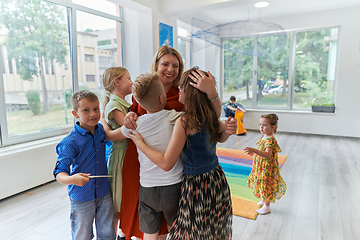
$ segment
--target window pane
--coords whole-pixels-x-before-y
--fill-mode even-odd
[[[231,51],[232,50],[249,48],[253,48],[253,38],[243,38],[241,39],[225,40],[224,43],[224,86],[223,103],[229,100],[230,96],[235,96],[237,102],[241,102],[243,104],[247,107],[252,107],[252,88],[253,66],[253,56]]]
[[[184,65],[184,70],[186,70],[190,69],[190,41],[188,41],[178,38],[178,50],[182,58]]]
[[[286,46],[278,46],[282,43],[284,36],[271,36],[258,38],[258,48],[263,50],[262,56],[259,56],[257,60],[257,106],[287,107],[288,102],[288,88],[289,42],[289,37],[287,40]],[[281,51],[273,52],[272,49],[279,49],[280,47]]]
[[[67,13],[65,7],[47,2],[42,0],[37,4],[29,0],[15,0],[0,3],[0,12],[1,38],[0,42],[2,54],[1,59],[4,69],[3,78],[5,93],[6,110],[8,133],[9,138],[19,135],[50,130],[72,125],[71,108],[70,98],[72,94],[72,74],[70,66],[69,39],[67,24]]]
[[[333,99],[334,85],[337,50],[338,28],[333,28],[314,31],[296,33],[296,57],[295,62],[294,103],[294,108],[311,108],[311,104],[324,104],[333,103]]]
[[[116,16],[120,16],[120,10],[119,5],[116,4],[108,1],[106,0],[72,0],[72,2],[89,8],[109,14]]]
[[[111,67],[122,66],[121,41],[121,26],[119,22],[91,14],[86,13],[81,11],[77,11],[77,39],[78,61],[78,75],[79,89],[87,89],[94,92],[98,95],[100,102],[105,98],[102,83],[102,75],[105,69]]]

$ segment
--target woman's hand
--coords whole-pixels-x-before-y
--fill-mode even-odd
[[[229,117],[228,118],[225,123],[225,133],[229,135],[232,135],[236,133],[237,127],[237,120],[233,118]]]
[[[192,71],[190,75],[189,73],[189,77],[196,83],[190,82],[190,85],[207,94],[209,99],[215,98],[217,95],[217,91],[215,87],[215,81],[211,73],[208,70],[208,77],[201,71],[198,69],[195,70],[197,71]]]
[[[189,77],[196,83],[190,82],[190,85],[199,90],[205,93],[210,101],[215,111],[218,118],[221,116],[222,108],[222,106],[221,101],[216,89],[215,85],[215,81],[211,73],[208,70],[208,77],[201,71],[197,68],[196,71],[192,71],[189,75]]]
[[[132,130],[136,130],[137,125],[136,122],[137,118],[138,120],[138,115],[134,112],[131,111],[127,113],[124,119],[124,123],[125,127]]]
[[[130,133],[129,135],[130,137],[133,141],[138,147],[143,143],[144,143],[143,138],[137,131],[134,131],[134,133]]]

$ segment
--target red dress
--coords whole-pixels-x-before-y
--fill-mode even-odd
[[[131,139],[130,140],[126,151],[123,164],[122,177],[122,198],[120,212],[120,227],[124,233],[128,238],[135,236],[139,238],[143,238],[143,233],[139,229],[138,207],[139,189],[140,184],[139,179],[140,165],[138,160],[138,156],[136,146]],[[167,102],[165,108],[166,110],[170,110],[174,109],[177,111],[182,111],[185,106],[178,101],[179,95],[178,89],[173,86],[167,93]],[[139,105],[134,98],[132,99],[133,103],[131,109],[131,111],[135,112],[139,116],[146,114],[146,110]],[[160,230],[160,235],[168,233],[166,222],[163,217],[163,223]]]

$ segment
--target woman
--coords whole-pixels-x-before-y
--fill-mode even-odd
[[[139,230],[138,209],[138,200],[139,196],[138,192],[139,186],[139,174],[140,168],[136,146],[130,139],[124,159],[123,168],[123,185],[121,206],[120,213],[120,227],[129,240],[132,235],[142,239],[143,233]],[[165,45],[159,48],[155,54],[152,61],[150,72],[158,72],[167,94],[167,103],[165,107],[166,110],[170,110],[183,111],[184,105],[178,101],[179,95],[178,85],[184,69],[183,61],[180,54],[175,49]],[[215,89],[206,87],[214,83],[213,79],[210,73],[211,78],[199,78],[196,87],[201,90],[208,93],[208,99],[213,99],[212,103],[219,117],[221,113],[221,102],[216,92],[210,91],[209,93],[206,89]],[[135,130],[137,117],[147,113],[133,98],[131,110],[125,117],[125,126]],[[106,135],[109,140],[116,139],[113,132],[112,134],[109,128],[105,127]],[[164,220],[162,227],[160,230],[160,234],[167,234],[166,223]]]

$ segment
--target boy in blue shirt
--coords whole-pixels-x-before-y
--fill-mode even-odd
[[[98,98],[95,94],[87,90],[83,90],[75,93],[72,98],[73,109],[72,114],[79,120],[72,131],[57,145],[56,149],[58,156],[56,165],[54,171],[54,175],[57,181],[68,186],[68,193],[70,198],[71,208],[71,212],[70,216],[71,222],[72,239],[80,240],[81,239],[88,240],[94,238],[93,229],[93,221],[95,220],[97,239],[114,240],[116,236],[113,224],[113,205],[111,196],[109,183],[107,177],[95,177],[109,174],[108,173],[105,157],[105,150],[106,140],[102,125],[98,122],[100,118],[100,110]]]
[[[236,97],[235,96],[231,96],[228,103],[227,103],[225,107],[224,106],[225,117],[230,117],[234,118],[235,116],[235,112],[238,111],[246,112],[246,111],[243,105],[242,107],[239,106],[235,103],[236,99]]]

